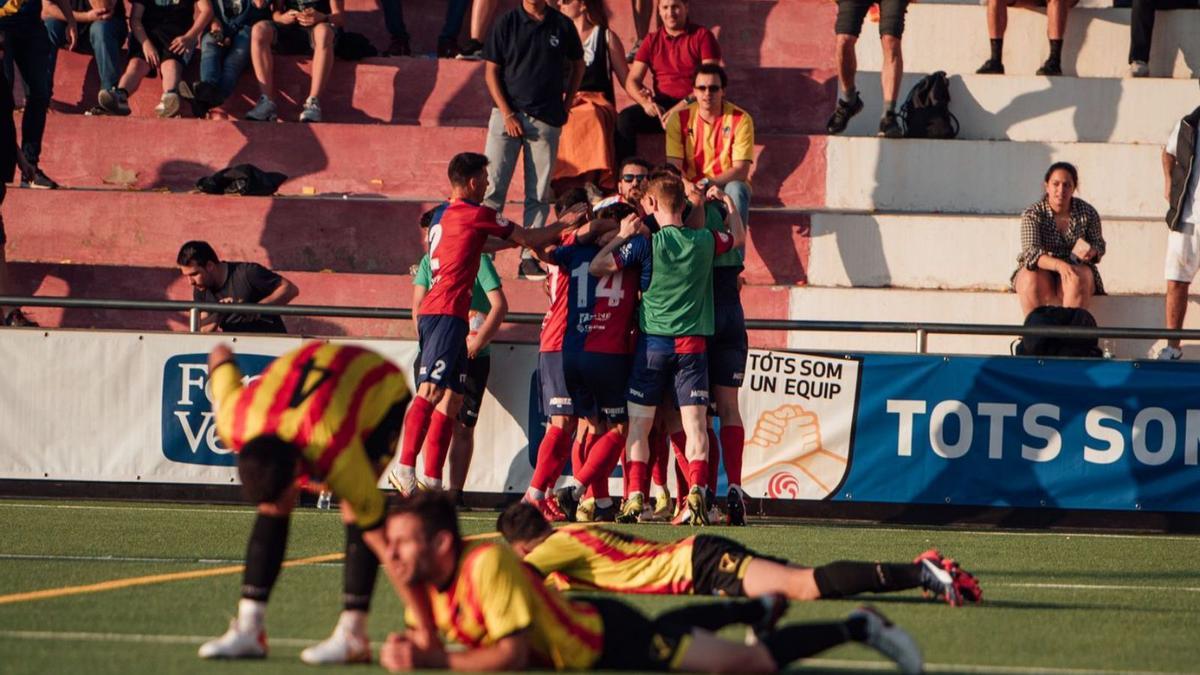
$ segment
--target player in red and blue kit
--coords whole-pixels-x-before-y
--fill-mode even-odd
[[[488,187],[487,158],[479,153],[460,153],[451,160],[447,171],[451,186],[451,199],[438,224],[430,228],[428,235],[431,278],[429,289],[417,310],[420,353],[417,394],[405,418],[401,455],[395,474],[402,493],[409,494],[417,487],[415,464],[420,450],[425,452],[423,486],[439,490],[455,420],[461,403],[467,364],[468,319],[472,294],[480,263],[480,256],[489,237],[507,240],[521,246],[540,247],[559,238],[563,224],[531,231],[517,227],[491,208],[480,204]]]
[[[745,231],[739,218],[730,217],[730,233],[682,227],[686,199],[682,180],[666,171],[653,174],[642,202],[647,212],[653,215],[660,228],[650,239],[636,233],[640,224],[634,219],[623,220],[619,237],[600,251],[590,268],[598,276],[631,267],[639,267],[642,301],[639,310],[639,336],[627,393],[630,428],[625,460],[632,487],[621,515],[632,520],[640,517],[648,484],[649,435],[658,405],[670,383],[680,409],[686,440],[686,452],[691,490],[687,496],[688,514],[685,521],[703,525],[708,518],[703,489],[708,485],[707,408],[709,401],[706,338],[714,333],[713,258],[744,244]],[[719,188],[711,188],[708,198],[731,201]]]

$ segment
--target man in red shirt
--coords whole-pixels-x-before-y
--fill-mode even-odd
[[[620,112],[615,139],[615,146],[618,162],[636,153],[637,134],[659,132],[665,129],[667,116],[678,103],[691,95],[695,73],[701,64],[719,64],[721,60],[720,47],[714,35],[707,28],[688,22],[688,0],[659,0],[660,28],[646,36],[636,55],[625,84],[626,91],[636,104]],[[647,73],[653,73],[656,92],[648,89],[644,83]]]
[[[480,204],[488,188],[487,156],[470,152],[457,154],[450,162],[448,172],[451,185],[451,199],[438,224],[430,227],[428,237],[431,278],[429,290],[417,309],[420,350],[417,395],[405,418],[401,457],[393,479],[405,495],[416,489],[415,463],[422,446],[425,452],[424,487],[441,490],[444,464],[463,393],[467,361],[468,316],[473,289],[485,244],[490,236],[506,240],[521,246],[540,247],[558,239],[563,225],[531,231],[518,227],[489,207]]]

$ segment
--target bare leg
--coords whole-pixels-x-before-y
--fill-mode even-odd
[[[143,59],[135,58],[130,60],[125,71],[118,84],[118,87],[125,90],[131,94],[136,91],[142,80],[149,73],[149,65]]]
[[[313,70],[309,96],[315,98],[319,97],[332,68],[334,60],[334,35],[332,27],[327,23],[321,23],[314,27],[313,35],[315,43],[313,63]]]
[[[474,428],[456,422],[449,451],[450,471],[450,489],[459,491],[463,490],[471,461],[473,456],[474,444]]]
[[[166,60],[160,64],[160,73],[163,94],[165,93],[176,90],[180,83],[182,68],[180,62],[173,60]]]
[[[1015,289],[1019,299],[1023,316],[1027,315],[1039,306],[1054,304],[1057,300],[1055,275],[1047,270],[1033,270],[1023,269],[1018,272],[1014,282]]]
[[[1087,308],[1095,290],[1095,279],[1091,268],[1085,265],[1074,265],[1077,276],[1064,279],[1063,288],[1063,306],[1071,308]]]
[[[272,44],[275,34],[274,25],[269,21],[260,21],[255,23],[252,29],[251,55],[254,72],[261,94],[273,100],[275,93],[273,74],[273,59]]]
[[[1070,9],[1075,3],[1070,0],[1048,0],[1047,5],[1047,35],[1049,40],[1060,40],[1064,39],[1067,22]]]
[[[988,0],[987,7],[987,19],[989,39],[1002,39],[1005,35],[1007,24],[1007,2],[1004,0]]]
[[[470,34],[471,38],[480,42],[484,42],[492,21],[496,8],[496,0],[474,0],[472,8],[471,19]]]
[[[1190,283],[1178,281],[1168,281],[1166,295],[1166,329],[1182,329],[1187,308]],[[1182,341],[1176,339],[1167,341],[1168,346],[1179,348]]]
[[[759,645],[748,646],[725,640],[708,631],[696,629],[690,634],[691,640],[676,669],[682,672],[736,673],[769,673],[777,671],[777,666],[765,646]]]
[[[649,30],[654,4],[653,0],[631,0],[631,3],[635,28],[636,38],[640,40],[646,36]]]
[[[901,39],[890,35],[881,36],[882,49],[884,58],[883,70],[881,74],[882,90],[882,96],[884,101],[893,103],[897,101],[898,94],[903,72],[903,59],[901,47]]]
[[[820,599],[821,595],[816,583],[813,569],[786,566],[775,562],[754,557],[747,566],[743,580],[743,590],[748,597],[758,597],[773,594],[785,594],[790,600],[809,601]]]
[[[856,73],[857,69],[856,48],[857,37],[849,35],[840,35],[836,35],[837,46],[837,67],[840,87],[842,92],[848,92],[856,89]]]

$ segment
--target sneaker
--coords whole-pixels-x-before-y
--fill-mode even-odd
[[[763,617],[753,624],[747,626],[745,644],[751,646],[763,642],[774,630],[779,621],[788,610],[789,602],[785,594],[775,593],[757,598],[757,602],[761,603],[765,609]]]
[[[976,70],[976,74],[986,74],[1003,75],[1005,72],[1005,68],[1001,60],[989,58],[983,65]]]
[[[694,486],[690,491],[686,498],[687,508],[691,513],[691,517],[687,523],[694,526],[705,526],[710,524],[709,514],[704,492],[698,486]]]
[[[631,64],[635,61],[637,53],[640,49],[643,39],[639,37],[633,44],[626,54],[626,62]]]
[[[1143,61],[1132,61],[1129,66],[1128,75],[1134,78],[1145,78],[1150,76],[1150,73],[1148,63]]]
[[[931,549],[918,556],[914,562],[922,566],[921,575],[921,583],[926,594],[940,596],[953,606],[961,606],[964,601],[979,603],[982,599],[982,591],[977,579],[971,574],[961,568],[955,560],[943,557],[937,549]]]
[[[304,104],[303,109],[299,117],[299,122],[310,123],[318,123],[322,121],[322,114],[318,98],[310,96],[306,100]]]
[[[369,638],[364,635],[355,635],[348,629],[340,625],[334,629],[330,637],[319,643],[303,650],[300,655],[300,659],[305,663],[311,665],[346,664],[355,663],[371,663],[371,655]]]
[[[557,503],[558,508],[569,522],[575,522],[577,517],[577,510],[580,504],[579,500],[576,498],[573,486],[568,486],[559,489],[554,492],[554,498]]]
[[[676,506],[675,514],[671,521],[672,526],[690,525],[692,518],[692,513],[690,508],[686,499],[680,499]]]
[[[388,474],[388,483],[404,497],[411,496],[418,488],[418,483],[415,474],[406,476],[400,473],[397,467],[390,470]]]
[[[541,267],[537,261],[531,258],[526,258],[521,261],[518,270],[519,278],[535,281],[544,280],[547,276],[547,272]]]
[[[639,493],[635,493],[630,498],[626,499],[619,514],[616,517],[616,522],[623,523],[636,523],[641,521],[644,508],[644,499],[643,495]]]
[[[534,506],[548,522],[562,522],[566,521],[566,516],[552,498],[532,499],[525,497],[524,501]]]
[[[906,631],[890,622],[886,617],[870,606],[862,606],[850,613],[848,619],[865,619],[867,634],[864,643],[890,659],[907,675],[916,675],[923,672],[923,659],[919,648],[915,641]]]
[[[830,134],[838,134],[843,132],[846,128],[851,118],[863,110],[864,105],[860,95],[856,91],[854,101],[850,102],[845,102],[839,97],[834,111],[827,123],[827,132]]]
[[[462,60],[477,61],[482,59],[483,43],[472,38],[467,41],[461,48],[455,58]]]
[[[904,134],[899,122],[897,114],[893,111],[889,110],[884,113],[880,120],[879,124],[878,137],[895,138],[902,138]]]
[[[1168,345],[1162,348],[1155,357],[1158,360],[1170,361],[1171,360],[1181,360],[1183,353],[1181,348]]]
[[[596,506],[596,500],[593,498],[586,498],[579,503],[575,510],[575,520],[578,522],[592,522],[595,520]],[[560,508],[564,508],[560,499]]]
[[[594,506],[594,510],[591,516],[591,522],[607,522],[609,523],[616,522],[617,514],[617,508],[615,503],[611,503],[605,507],[598,506]]]
[[[1063,75],[1060,61],[1048,58],[1040,68],[1036,71],[1036,75],[1041,76],[1059,76]]]
[[[660,520],[669,520],[672,515],[671,495],[664,487],[663,492],[658,495],[655,499],[655,503],[653,513],[654,518]]]
[[[382,51],[380,55],[385,57],[392,56],[411,56],[412,53],[409,39],[407,37],[401,38],[397,37],[393,37],[386,49]]]
[[[179,117],[182,102],[179,94],[173,91],[164,93],[155,109],[156,115],[160,118],[172,118]]]
[[[230,621],[229,629],[221,636],[205,643],[198,649],[198,654],[201,658],[212,659],[216,658],[227,659],[256,658],[265,658],[268,652],[266,634],[262,627],[255,631],[242,631],[239,627],[238,622],[235,618]]]
[[[34,167],[33,173],[28,173],[22,172],[21,182],[20,186],[24,188],[56,190],[60,187],[56,182],[45,174],[40,168]]]
[[[727,515],[726,520],[727,524],[733,526],[746,526],[746,514],[747,510],[744,491],[737,487],[730,487],[726,500]]]
[[[437,58],[442,59],[452,59],[457,57],[461,51],[460,47],[455,39],[439,38],[437,48]]]
[[[275,121],[277,118],[277,111],[276,104],[268,97],[261,94],[256,104],[251,110],[246,113],[244,119],[251,121]]]
[[[125,90],[118,88],[101,90],[98,94],[98,106],[109,114],[117,116],[128,116],[131,112],[128,102],[128,94]]]
[[[40,325],[26,316],[21,309],[17,308],[10,311],[3,319],[3,325],[11,327],[37,327]]]

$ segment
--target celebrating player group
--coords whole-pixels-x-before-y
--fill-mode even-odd
[[[239,477],[258,511],[248,544],[238,612],[225,633],[200,647],[204,658],[259,658],[267,656],[266,606],[283,564],[290,516],[301,485],[320,486],[338,496],[346,529],[342,613],[330,638],[301,652],[308,664],[363,662],[373,659],[365,622],[380,562],[406,608],[406,630],[391,634],[378,653],[387,669],[521,670],[525,668],[771,672],[845,642],[859,642],[889,657],[906,673],[921,672],[923,659],[912,637],[868,606],[834,622],[780,625],[787,603],[918,588],[953,605],[982,599],[977,580],[934,549],[907,563],[837,561],[809,568],[747,549],[729,538],[701,535],[661,544],[592,524],[551,528],[556,520],[637,520],[667,511],[661,503],[649,506],[650,482],[665,485],[668,437],[687,488],[679,491],[674,523],[708,525],[720,445],[729,484],[725,516],[730,524],[745,524],[745,498],[740,486],[742,431],[736,400],[748,351],[737,286],[745,228],[729,197],[714,186],[702,194],[668,167],[655,170],[635,162],[620,198],[591,205],[582,189],[561,196],[556,224],[532,231],[515,226],[480,202],[488,186],[486,157],[464,152],[450,162],[451,201],[430,218],[417,318],[420,345],[414,393],[398,368],[377,354],[354,346],[311,343],[279,358],[258,378],[246,383],[230,349],[219,345],[209,359],[218,435],[238,456]],[[460,535],[454,502],[440,487],[456,424],[476,414],[487,369],[473,368],[503,315],[502,294],[485,252],[515,243],[551,265],[549,310],[542,331],[538,373],[547,425],[529,490],[497,522],[503,539],[468,541]],[[566,596],[563,591],[581,588],[619,593],[697,594],[741,598],[685,606],[652,619],[615,598]],[[389,511],[377,485],[399,442],[399,460],[388,479],[401,492]],[[627,484],[620,510],[608,490],[609,475],[623,459]],[[476,326],[469,320],[479,292],[502,303]],[[715,632],[733,623],[748,626],[747,644],[721,639]],[[553,491],[570,457],[576,470],[568,485]],[[464,649],[447,650],[442,640],[453,640]]]

